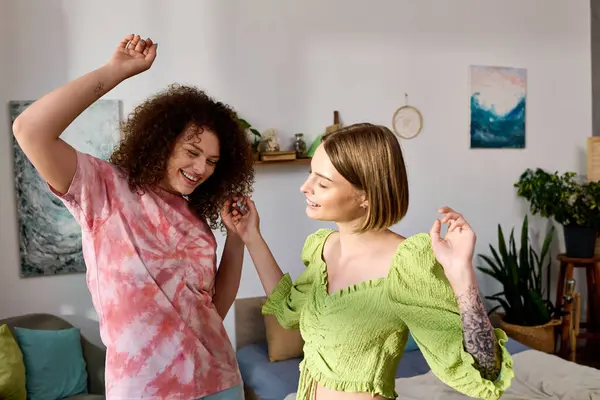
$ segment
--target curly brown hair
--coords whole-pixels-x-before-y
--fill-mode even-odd
[[[191,208],[200,217],[206,219],[212,229],[223,228],[223,223],[219,219],[221,208],[226,200],[234,196],[245,196],[250,194],[254,180],[253,160],[250,142],[235,112],[230,106],[214,100],[197,87],[173,84],[166,89],[155,94],[136,107],[121,125],[122,139],[108,161],[121,168],[127,176],[131,190],[140,190],[157,185],[164,177],[167,169],[167,163],[178,138],[190,123],[211,130],[218,136],[220,144],[220,159],[215,168],[214,173],[188,196]]]

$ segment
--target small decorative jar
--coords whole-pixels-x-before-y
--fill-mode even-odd
[[[303,139],[303,134],[301,133],[297,133],[296,135],[295,133],[294,150],[296,151],[298,159],[306,156],[306,152],[307,148],[305,141]]]

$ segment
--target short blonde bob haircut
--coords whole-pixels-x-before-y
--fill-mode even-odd
[[[368,203],[366,216],[357,231],[362,233],[371,230],[381,230],[386,229],[398,222],[407,214],[409,203],[409,191],[407,174],[401,147],[396,137],[387,127],[365,123],[360,123],[345,127],[324,135],[322,140],[324,149],[337,171],[358,190],[363,192]]]

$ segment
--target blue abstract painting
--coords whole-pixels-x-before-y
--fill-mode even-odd
[[[520,149],[525,148],[526,118],[526,69],[520,68],[485,66],[470,66],[471,87],[470,106],[470,148],[507,148]]]
[[[27,277],[86,272],[82,253],[81,228],[60,200],[50,192],[48,186],[25,156],[13,136],[14,167],[20,254],[20,276]],[[99,100],[84,112],[66,129],[61,138],[78,150],[107,160],[119,140],[120,100]],[[15,120],[33,101],[10,101],[9,106],[11,121]]]

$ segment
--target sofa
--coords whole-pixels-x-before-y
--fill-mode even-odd
[[[81,340],[83,356],[85,360],[88,379],[88,394],[84,394],[68,397],[65,399],[96,400],[100,400],[105,399],[104,369],[105,365],[105,350],[92,344],[81,334]],[[14,330],[15,327],[27,329],[40,330],[59,330],[73,328],[73,325],[61,318],[50,314],[28,314],[26,315],[18,316],[5,319],[0,319],[0,326],[6,324],[17,342],[19,342]]]

